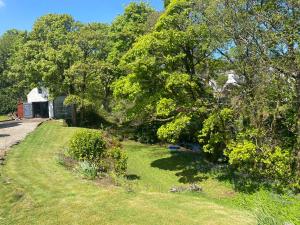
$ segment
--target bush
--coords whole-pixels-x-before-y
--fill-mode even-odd
[[[265,181],[270,181],[277,186],[283,184],[289,184],[291,180],[292,174],[292,159],[289,151],[281,149],[278,145],[273,147],[266,145],[262,145],[260,146],[253,142],[248,140],[245,140],[237,142],[233,142],[229,144],[225,154],[229,157],[229,163],[242,173],[248,174],[253,178]]]
[[[125,175],[125,173],[127,169],[127,162],[128,158],[126,153],[120,148],[119,147],[117,148],[112,148],[112,149],[108,151],[107,157],[111,163],[110,169],[111,169],[119,175]]]
[[[14,112],[17,110],[17,99],[13,96],[6,94],[0,92],[0,103],[1,101],[0,108],[0,114],[6,114]]]
[[[79,171],[83,171],[82,173],[87,175],[90,177],[97,176],[94,171],[110,172],[114,172],[118,175],[124,175],[127,169],[127,156],[125,152],[121,149],[121,144],[115,139],[108,136],[101,132],[94,130],[89,130],[85,129],[76,133],[70,140],[68,152],[69,152],[70,156],[77,160],[82,161],[79,165]]]
[[[94,130],[89,130],[85,129],[78,132],[72,137],[70,142],[69,145],[69,154],[74,158],[81,161],[99,162],[102,158],[105,152],[106,148],[106,143],[101,132]]]

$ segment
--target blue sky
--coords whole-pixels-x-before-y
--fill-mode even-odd
[[[124,8],[131,0],[0,0],[0,34],[3,34],[6,30],[14,28],[22,30],[30,30],[35,20],[42,15],[49,13],[67,13],[72,15],[77,20],[83,22],[103,22],[110,23],[117,15],[122,13]],[[145,0],[148,2],[154,7],[159,10],[161,10],[163,6],[162,0]]]

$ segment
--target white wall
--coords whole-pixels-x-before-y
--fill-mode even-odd
[[[49,94],[47,89],[45,88],[41,88],[42,92],[41,95],[38,91],[38,88],[35,88],[30,91],[30,92],[27,96],[27,101],[28,103],[39,102],[47,102],[48,100],[48,98]]]
[[[49,101],[48,105],[49,113],[49,118],[52,119],[54,118],[54,106],[53,101]]]

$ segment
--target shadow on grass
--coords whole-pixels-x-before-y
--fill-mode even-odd
[[[219,174],[217,174],[216,179],[222,182],[227,182],[229,181],[233,186],[235,191],[241,192],[249,194],[254,193],[259,190],[259,188],[263,185],[258,182],[246,176],[237,174],[227,168],[227,169],[224,170],[219,172]]]
[[[154,161],[151,164],[152,167],[170,171],[178,171],[175,175],[179,178],[178,180],[180,183],[187,184],[199,182],[207,180],[210,177],[214,178],[222,182],[230,182],[233,186],[236,191],[240,192],[249,193],[253,193],[259,190],[262,185],[266,188],[268,188],[268,185],[246,176],[239,174],[235,173],[225,164],[220,164],[212,163],[206,160],[204,155],[195,153],[185,152],[172,152],[170,157],[166,158],[162,158]]]
[[[210,170],[209,165],[207,162],[202,159],[201,155],[196,153],[178,152],[172,152],[170,157],[166,158],[159,159],[152,162],[151,165],[152,167],[171,171],[178,171],[175,175],[180,178],[178,179],[179,183],[185,183],[183,184],[200,182],[209,178],[208,177],[205,173],[206,173]]]
[[[132,180],[130,181],[136,180],[140,180],[141,178],[141,177],[135,174],[130,174],[126,176],[127,180]]]

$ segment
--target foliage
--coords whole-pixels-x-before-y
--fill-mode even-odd
[[[212,0],[166,0],[164,12],[157,12],[144,2],[133,2],[128,4],[123,12],[110,24],[96,23],[84,24],[74,20],[73,16],[62,14],[48,14],[37,19],[30,32],[11,30],[2,35],[0,39],[0,113],[5,113],[14,109],[17,100],[23,97],[32,87],[41,86],[48,87],[52,96],[66,95],[66,104],[72,104],[76,111],[72,125],[91,125],[95,127],[105,124],[125,131],[132,128],[132,135],[135,139],[146,142],[154,142],[158,139],[173,143],[200,142],[207,157],[214,160],[224,159],[224,163],[236,163],[232,168],[237,172],[242,171],[247,176],[252,176],[253,171],[257,171],[257,175],[293,186],[295,190],[299,190],[300,170],[300,85],[299,33],[300,9],[297,1],[278,0],[267,1],[231,0],[226,1]],[[265,174],[258,171],[261,167],[265,168]],[[91,112],[99,115],[90,119]],[[284,171],[288,178],[283,180]],[[271,163],[278,167],[272,169]]]
[[[285,185],[293,185],[292,173],[291,156],[290,151],[281,149],[279,146],[271,147],[273,146],[264,145],[260,146],[253,142],[248,140],[242,140],[244,141],[233,142],[228,145],[225,154],[229,159],[229,163],[236,168],[240,173],[247,174],[254,178],[263,182],[270,183],[275,186]]]
[[[163,98],[162,100],[161,98],[157,105],[156,110],[156,114],[159,116],[169,116],[176,108],[176,103],[171,99]]]
[[[91,178],[95,178],[97,175],[97,171],[107,172],[111,171],[116,173],[118,175],[123,175],[126,173],[127,165],[127,156],[125,152],[121,149],[119,143],[113,139],[109,138],[101,132],[94,130],[83,129],[74,134],[69,143],[68,153],[72,157],[80,161],[78,169],[80,172]]]
[[[6,114],[17,111],[16,110],[17,104],[17,100],[13,97],[16,97],[12,95],[7,93],[8,94],[1,93],[1,90],[0,92],[0,103],[1,101],[0,108],[0,114]]]
[[[70,141],[68,150],[70,155],[76,159],[83,161],[88,161],[92,162],[97,163],[104,157],[106,149],[106,143],[101,132],[92,130],[82,130],[80,131],[79,131],[75,134],[74,135]]]
[[[81,175],[82,174],[85,177],[92,180],[96,178],[97,177],[98,169],[97,165],[93,163],[91,163],[87,161],[82,161],[84,162],[79,162],[78,167],[77,165],[77,169]]]
[[[151,166],[151,162],[166,157],[165,153],[170,154],[162,147],[150,145],[143,145],[136,143],[127,143],[125,149],[129,154],[130,177],[134,179],[135,175],[141,176],[130,182],[137,182],[141,191],[128,193],[123,187],[115,188],[101,181],[91,182],[78,179],[53,159],[54,155],[62,149],[78,128],[68,127],[62,127],[62,123],[55,121],[49,121],[38,127],[30,136],[13,149],[6,164],[0,168],[1,172],[0,181],[0,200],[1,204],[0,211],[1,223],[14,225],[23,224],[43,224],[47,225],[55,223],[66,224],[80,224],[84,225],[93,224],[155,224],[178,225],[187,223],[193,225],[200,221],[206,224],[213,223],[229,225],[257,224],[253,215],[248,211],[244,210],[238,205],[230,205],[208,193],[209,196],[185,194],[176,195],[167,192],[172,185],[180,185],[176,173],[181,171],[159,170]],[[222,193],[226,185],[219,183],[211,188],[205,185],[204,190],[210,190],[217,194]],[[291,210],[292,205],[288,204],[287,207],[278,208],[282,211]],[[174,217],[174,211],[183,213],[181,217]],[[17,205],[20,210],[13,210]],[[47,214],[43,213],[47,207]],[[31,204],[28,212],[28,205]],[[298,210],[294,207],[293,211]],[[178,164],[182,165],[180,160]]]
[[[226,149],[227,145],[231,140],[234,136],[234,115],[232,110],[228,108],[225,108],[218,112],[213,113],[204,121],[202,130],[198,137],[200,142],[203,146],[203,151],[214,155],[214,159],[217,160],[222,157],[225,149]]]
[[[118,175],[125,175],[125,174],[127,170],[127,163],[128,157],[124,150],[118,147],[114,147],[116,148],[111,148],[107,153],[107,157],[109,161],[109,164],[111,164],[110,169],[116,173]]]
[[[160,127],[157,132],[160,139],[165,140],[171,143],[176,143],[178,140],[182,131],[189,125],[191,118],[187,116],[179,116],[173,121],[167,124]]]
[[[110,36],[112,43],[112,48],[109,54],[109,61],[117,65],[121,58],[132,46],[137,39],[142,35],[146,33],[147,29],[146,25],[149,17],[154,11],[149,5],[143,2],[138,3],[136,2],[132,2],[127,5],[124,13],[116,18],[113,22],[111,27]]]

